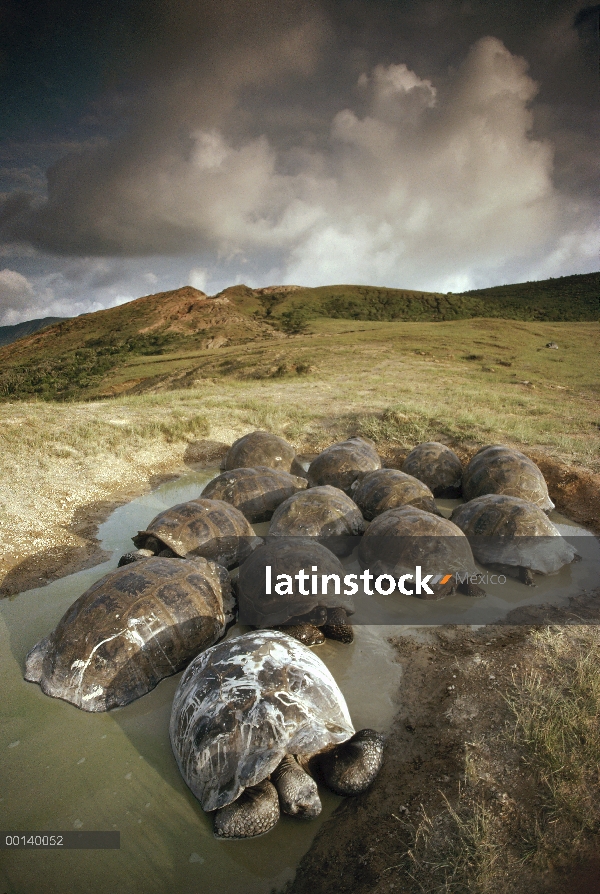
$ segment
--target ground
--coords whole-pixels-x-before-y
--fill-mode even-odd
[[[475,320],[453,324],[377,324],[330,321],[314,336],[215,351],[189,381],[156,380],[157,391],[86,403],[17,402],[0,404],[0,458],[5,485],[0,496],[0,598],[101,561],[96,528],[115,506],[189,468],[218,463],[227,445],[250,430],[266,429],[286,437],[301,452],[312,453],[354,432],[374,437],[386,464],[393,467],[421,440],[443,440],[466,460],[483,443],[507,443],[524,451],[539,463],[560,512],[600,534],[599,429],[597,411],[597,324],[554,324]],[[594,623],[595,602],[584,596],[564,613],[554,610],[544,621],[556,625],[547,635],[535,629],[540,617],[524,614],[501,628],[477,630],[446,629],[419,642],[399,639],[395,645],[404,670],[397,720],[387,740],[385,765],[371,792],[346,801],[324,827],[300,867],[290,894],[329,892],[495,892],[600,891],[597,868],[590,856],[600,824],[600,766],[600,647]],[[572,693],[560,667],[592,667],[572,705],[574,721],[588,724],[569,753],[586,757],[570,783],[559,764],[549,771],[533,725],[525,742],[517,722],[533,704],[532,672],[538,673],[546,705],[561,705]],[[564,787],[586,808],[583,819],[573,807],[550,810]],[[549,341],[559,342],[560,351],[544,351]]]

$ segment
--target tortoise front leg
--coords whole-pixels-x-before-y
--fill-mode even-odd
[[[352,643],[354,639],[354,635],[352,626],[348,620],[348,615],[344,609],[340,607],[334,608],[328,610],[326,623],[322,627],[323,634],[327,637],[347,644]]]
[[[214,834],[217,839],[236,840],[260,836],[271,830],[276,824],[280,815],[278,795],[275,787],[268,779],[256,785],[246,788],[235,801],[215,811],[214,824]]]

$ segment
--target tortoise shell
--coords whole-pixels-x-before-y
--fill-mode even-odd
[[[307,475],[310,488],[325,485],[332,485],[350,494],[352,485],[360,474],[381,468],[381,461],[373,442],[368,439],[353,436],[345,441],[334,444],[322,451],[310,464]]]
[[[427,485],[435,496],[452,497],[460,496],[462,488],[462,464],[456,453],[446,446],[438,442],[428,442],[417,445],[407,456],[402,466],[402,471],[418,479]]]
[[[520,498],[506,495],[487,494],[457,507],[452,513],[451,520],[465,533],[471,545],[475,558],[483,564],[499,564],[527,568],[538,573],[547,574],[555,573],[564,565],[572,561],[576,554],[575,549],[566,541],[541,508]]]
[[[182,776],[204,810],[211,811],[231,803],[248,787],[258,784],[272,773],[287,754],[307,755],[350,739],[354,731],[344,698],[327,667],[310,649],[285,634],[274,631],[255,631],[225,641],[205,651],[190,664],[181,679],[174,698],[170,724],[170,736],[173,751]]]
[[[371,520],[389,509],[396,508],[406,505],[412,505],[425,511],[438,515],[440,514],[431,491],[427,485],[411,475],[395,469],[380,469],[368,473],[354,485],[353,498],[359,507],[365,519]]]
[[[324,540],[329,548],[338,555],[347,555],[355,545],[355,538],[364,532],[365,525],[363,517],[356,503],[340,489],[328,485],[301,491],[289,498],[276,509],[269,528],[269,536],[304,536]]]
[[[254,431],[236,440],[227,453],[221,465],[221,470],[231,470],[241,468],[248,468],[265,467],[281,469],[301,477],[305,474],[302,465],[296,457],[295,449],[282,438],[264,431]]]
[[[160,513],[151,521],[146,530],[138,532],[132,539],[137,548],[143,548],[147,538],[153,536],[180,557],[200,556],[215,561],[228,568],[243,562],[260,542],[245,516],[231,504],[224,501],[199,498],[172,507]]]
[[[549,511],[555,507],[549,497],[546,482],[540,470],[534,462],[522,453],[512,448],[500,445],[483,447],[473,457],[463,473],[463,492],[465,500],[469,501],[485,494],[501,494],[518,497],[538,506],[545,511]]]
[[[412,506],[407,506],[388,510],[375,518],[368,528],[360,543],[358,555],[361,566],[370,570],[374,575],[387,574],[397,578],[406,573],[414,573],[416,566],[421,566],[423,575],[433,575],[476,574],[476,567],[468,539],[458,527],[446,518],[435,515]],[[435,594],[435,599],[448,593],[448,587],[432,581],[429,585]]]
[[[226,501],[236,508],[251,522],[255,523],[269,520],[278,506],[292,495],[307,487],[306,479],[282,470],[265,467],[241,468],[224,472],[209,483],[204,489],[202,497]]]
[[[171,559],[152,557],[125,566],[106,575],[95,583],[71,605],[54,630],[31,650],[26,660],[25,679],[38,683],[47,695],[63,699],[87,711],[100,712],[129,703],[153,689],[160,680],[181,670],[193,657],[222,637],[233,618],[234,606],[229,578],[223,567],[203,559]]]
[[[330,582],[327,593],[321,594],[321,574],[336,574],[342,583],[346,572],[338,558],[327,548],[314,539],[294,537],[275,537],[258,547],[240,568],[237,584],[238,606],[240,623],[261,627],[270,627],[309,618],[317,626],[325,624],[326,612],[317,609],[342,608],[350,614],[355,610],[350,597],[334,593],[334,581]],[[300,582],[293,577],[302,570],[309,576],[317,574],[317,592],[313,594],[312,580],[308,580],[303,587],[308,593],[302,593]],[[270,579],[270,592],[267,584]]]

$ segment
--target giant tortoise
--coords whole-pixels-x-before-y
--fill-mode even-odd
[[[158,514],[145,529],[132,538],[135,546],[156,555],[187,557],[200,556],[217,562],[227,568],[233,567],[246,559],[251,552],[261,541],[256,536],[249,522],[241,512],[229,503],[221,500],[197,498],[193,500],[175,505]]]
[[[463,494],[466,501],[488,494],[500,494],[519,497],[538,506],[545,511],[554,509],[554,503],[550,500],[546,483],[541,471],[534,462],[518,450],[501,445],[482,447],[473,457],[463,473]]]
[[[204,489],[202,496],[207,499],[225,500],[239,510],[249,522],[255,523],[269,520],[278,506],[292,495],[308,486],[305,478],[293,475],[283,470],[264,467],[242,468],[224,472],[212,480]]]
[[[399,470],[385,468],[366,473],[363,477],[354,483],[352,493],[354,500],[359,507],[365,519],[370,521],[388,509],[396,508],[407,505],[411,505],[433,514],[440,515],[432,493],[427,485],[413,476]]]
[[[381,461],[374,444],[370,439],[356,436],[334,444],[322,451],[310,464],[307,475],[310,488],[329,484],[338,488],[350,495],[352,485],[360,474],[366,472],[381,468]]]
[[[269,467],[283,470],[299,476],[304,476],[304,469],[296,455],[295,449],[281,437],[264,431],[254,431],[236,440],[224,458],[220,468],[225,471],[241,468]]]
[[[576,550],[566,541],[541,508],[518,497],[495,494],[487,494],[456,507],[450,518],[467,536],[476,559],[483,564],[520,579],[524,584],[533,585],[534,581],[533,574],[553,574],[576,557]]]
[[[269,528],[269,537],[278,536],[290,537],[295,536],[314,537],[338,555],[348,555],[357,543],[357,538],[363,534],[365,526],[364,518],[355,502],[341,490],[328,485],[301,491],[290,497],[275,510]]]
[[[406,457],[401,470],[425,483],[436,497],[445,497],[454,498],[461,495],[462,487],[462,464],[456,453],[445,445],[439,442],[428,442],[417,445]]]
[[[54,630],[32,649],[26,658],[25,679],[39,684],[45,694],[66,700],[86,711],[97,712],[128,704],[153,689],[161,679],[176,673],[201,651],[220,639],[234,618],[234,606],[228,574],[222,566],[202,558],[178,559],[152,557],[125,566],[102,577],[71,605]]]
[[[395,580],[401,578],[412,583],[403,583],[404,592],[411,588],[416,596],[425,599],[439,599],[458,591],[472,597],[486,596],[485,591],[470,579],[478,574],[469,542],[461,530],[449,520],[412,506],[387,510],[371,522],[359,546],[358,555],[361,566],[371,572],[373,576],[386,575]],[[414,570],[421,566],[423,577],[429,577],[428,583],[418,592],[418,576]]]
[[[348,622],[348,615],[354,612],[353,600],[342,592],[345,570],[339,559],[327,548],[314,539],[298,537],[269,537],[265,543],[257,548],[240,568],[237,584],[239,623],[260,627],[281,627],[308,645],[321,644],[326,637],[349,643],[353,638],[352,628]],[[323,587],[323,575],[332,575]]]
[[[315,780],[304,768],[311,770],[339,795],[355,795],[367,789],[379,771],[383,755],[383,737],[371,729],[355,733],[343,695],[325,664],[305,646],[281,632],[265,630],[250,633],[219,643],[198,656],[184,672],[174,698],[170,726],[171,745],[183,778],[206,812],[215,811],[214,834],[219,839],[249,838],[266,833],[279,821],[280,809],[289,814],[309,818],[319,814],[321,805]]]

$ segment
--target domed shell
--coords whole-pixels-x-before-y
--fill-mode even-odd
[[[305,473],[303,468],[296,456],[295,449],[284,439],[268,432],[262,431],[254,431],[236,440],[229,450],[224,459],[221,466],[222,470],[231,470],[241,468],[267,467],[280,469],[302,477]]]
[[[173,751],[182,776],[204,810],[211,811],[233,802],[246,787],[258,784],[272,773],[286,754],[309,754],[350,739],[354,731],[344,698],[327,667],[310,649],[288,636],[277,631],[256,631],[221,642],[198,656],[183,674],[174,698],[170,724],[170,736]]]
[[[282,470],[265,467],[241,468],[224,472],[209,483],[201,495],[206,499],[224,500],[234,506],[251,522],[255,523],[269,520],[277,507],[292,495],[307,487],[306,479]]]
[[[466,502],[486,494],[500,494],[519,497],[538,506],[545,511],[549,511],[555,507],[549,497],[546,482],[540,470],[534,462],[522,453],[512,448],[500,445],[483,447],[475,454],[464,471],[463,480],[463,492]]]
[[[363,517],[356,503],[340,489],[328,485],[301,491],[289,498],[276,509],[269,528],[269,536],[302,536],[325,540],[327,547],[338,555],[347,555],[355,545],[355,538],[364,532],[365,524]]]
[[[234,617],[234,604],[228,575],[223,567],[203,559],[172,559],[151,557],[111,572],[92,585],[67,611],[53,632],[35,646],[26,658],[25,679],[38,683],[47,695],[63,699],[86,711],[97,712],[128,704],[153,689],[160,680],[179,671],[202,650],[212,645],[223,636]]]
[[[422,574],[445,575],[459,573],[477,573],[473,556],[468,540],[461,530],[449,520],[409,506],[397,509],[391,509],[378,516],[369,526],[359,545],[358,555],[361,566],[369,569],[375,575],[390,574],[396,578],[405,573],[413,573],[417,565],[422,566]]]
[[[554,573],[574,559],[576,551],[562,536],[546,515],[542,509],[518,497],[490,494],[476,498],[456,508],[450,519],[467,535],[476,559],[483,564],[500,564],[527,568],[542,574]]]
[[[460,496],[462,488],[462,464],[457,454],[445,445],[438,442],[428,442],[417,445],[407,456],[402,466],[402,471],[418,479],[427,485],[435,496],[446,497],[455,497]]]
[[[326,547],[312,539],[295,537],[276,537],[259,546],[240,568],[237,586],[239,619],[240,623],[261,627],[269,627],[287,623],[311,613],[319,607],[328,608],[341,607],[351,614],[355,609],[350,597],[343,595],[343,579],[346,571],[338,558]],[[340,579],[340,594],[334,593],[335,581],[329,582],[327,593],[322,594],[321,575],[334,574]],[[302,570],[310,577],[317,575],[317,592],[313,593],[312,578],[305,582],[302,588],[308,592],[302,594],[300,582],[293,577]],[[314,623],[324,623],[324,619]]]
[[[365,519],[370,520],[390,509],[410,505],[436,515],[440,515],[432,493],[427,485],[410,475],[395,469],[381,469],[367,473],[362,479],[354,483],[353,498],[361,510]]]
[[[320,453],[310,465],[307,474],[309,487],[329,485],[339,488],[347,494],[351,494],[351,486],[360,474],[366,472],[381,468],[381,461],[373,442],[369,439],[354,437],[332,445]]]
[[[151,521],[146,530],[139,532],[132,540],[137,547],[143,547],[148,536],[153,536],[180,557],[200,556],[215,561],[228,568],[243,562],[260,542],[245,516],[231,504],[224,501],[199,498],[172,507],[160,513]]]

